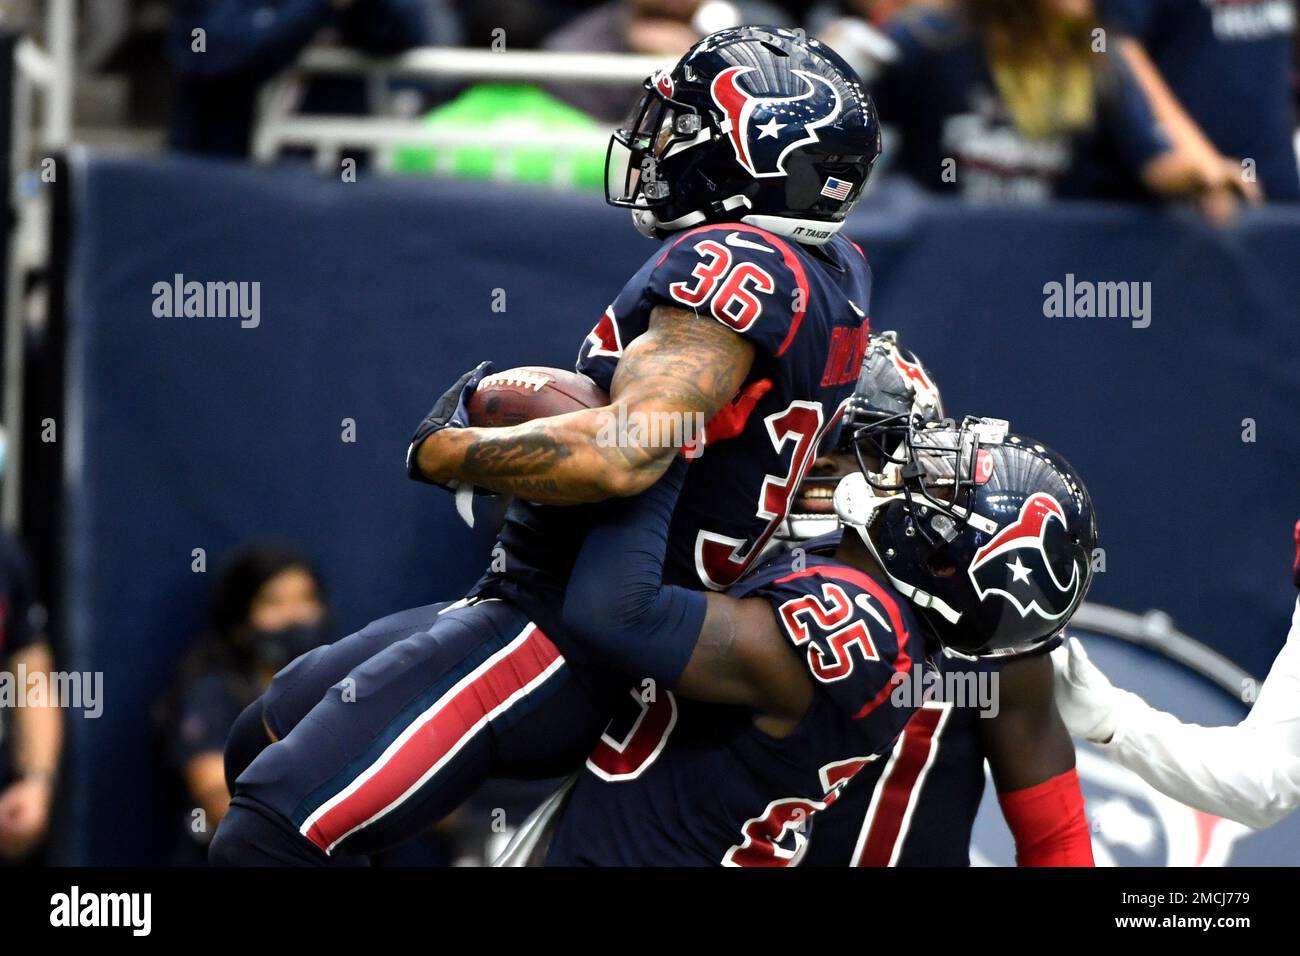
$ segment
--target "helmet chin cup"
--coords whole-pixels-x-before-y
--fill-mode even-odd
[[[659,222],[653,211],[643,208],[633,208],[631,214],[634,226],[639,233],[648,238],[659,238]]]
[[[835,513],[845,525],[857,529],[867,545],[874,551],[874,546],[867,535],[867,531],[877,510],[892,500],[892,497],[880,497],[873,491],[862,472],[858,471],[844,476],[837,484],[833,495],[832,502]]]
[[[705,211],[692,211],[675,220],[667,221],[660,219],[654,209],[645,207],[634,207],[632,211],[634,225],[640,234],[649,238],[660,239],[705,222],[707,217]]]

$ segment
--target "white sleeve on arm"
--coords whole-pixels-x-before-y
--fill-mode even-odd
[[[1300,602],[1298,602],[1288,640],[1274,662],[1249,715],[1238,726],[1210,727],[1183,723],[1170,714],[1156,710],[1137,695],[1116,690],[1114,720],[1116,730],[1108,743],[1098,745],[1109,758],[1132,770],[1161,792],[1187,805],[1257,828],[1271,826],[1300,805]]]

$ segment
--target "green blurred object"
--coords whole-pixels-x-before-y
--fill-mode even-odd
[[[571,151],[563,157],[550,147],[528,145],[549,132],[572,130],[599,131],[602,126],[583,113],[531,85],[485,84],[471,87],[454,100],[429,112],[422,122],[426,128],[437,130],[508,132],[520,145],[510,149],[504,161],[495,146],[464,146],[451,148],[449,158],[439,148],[413,145],[396,147],[393,156],[393,170],[400,173],[449,175],[469,179],[507,179],[511,181],[552,185],[570,184],[582,188],[603,189],[605,149]]]

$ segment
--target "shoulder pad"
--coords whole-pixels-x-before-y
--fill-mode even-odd
[[[733,223],[702,226],[670,240],[662,249],[648,279],[649,291],[664,302],[712,317],[747,338],[768,354],[781,355],[790,345],[808,308],[809,286],[802,259],[794,243],[753,226]]]
[[[888,746],[915,709],[909,696],[893,694],[903,681],[917,677],[923,665],[923,640],[909,607],[891,588],[859,570],[838,564],[820,564],[777,578],[769,590],[781,631],[802,654],[811,675],[840,711],[855,721],[877,750]]]

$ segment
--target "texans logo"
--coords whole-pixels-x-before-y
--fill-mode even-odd
[[[939,403],[939,392],[920,365],[905,358],[895,349],[891,349],[889,354],[893,364],[905,381],[911,382],[917,396],[918,403],[926,406],[937,407]]]
[[[721,130],[729,136],[738,162],[754,177],[770,177],[786,175],[783,163],[785,156],[799,145],[818,140],[815,130],[835,120],[841,113],[841,98],[834,86],[822,77],[802,70],[791,71],[806,84],[806,92],[792,97],[754,96],[740,86],[738,80],[743,74],[753,71],[756,67],[734,66],[724,70],[713,80],[710,90],[712,98],[725,117]],[[816,95],[822,92],[819,86],[829,93],[829,97]]]
[[[1061,536],[1063,545],[1067,545],[1065,512],[1053,496],[1037,492],[1025,501],[1015,522],[1005,527],[987,544],[978,550],[967,572],[981,600],[994,593],[1005,597],[1024,618],[1033,613],[1047,620],[1059,620],[1074,604],[1081,586],[1081,577],[1078,561],[1072,561],[1070,577],[1064,582],[1058,579],[1047,556],[1046,544],[1049,535]]]

